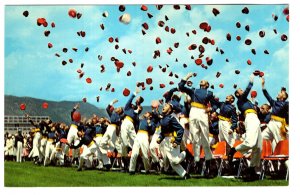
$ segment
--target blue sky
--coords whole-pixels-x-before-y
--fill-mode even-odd
[[[243,88],[248,84],[250,73],[257,69],[265,72],[266,86],[271,96],[275,98],[280,88],[284,85],[289,92],[289,40],[282,42],[280,36],[285,33],[289,39],[289,25],[282,11],[288,5],[192,5],[191,11],[186,10],[182,4],[181,10],[175,10],[172,5],[164,5],[160,11],[153,5],[147,5],[149,10],[145,12],[140,10],[140,5],[126,5],[126,12],[120,12],[117,5],[82,6],[78,5],[64,6],[52,5],[24,6],[18,5],[16,6],[5,6],[5,52],[4,61],[5,65],[4,86],[4,94],[8,95],[25,96],[57,101],[68,100],[81,102],[82,97],[86,97],[88,102],[102,108],[114,98],[120,99],[118,105],[124,105],[128,98],[123,96],[122,92],[125,87],[134,92],[136,83],[144,81],[150,76],[153,80],[153,91],[149,90],[150,85],[145,85],[146,89],[140,93],[145,99],[145,104],[150,104],[152,100],[161,98],[164,92],[176,86],[182,77],[189,72],[197,72],[197,77],[191,79],[193,86],[197,87],[200,80],[205,79],[215,86],[213,93],[223,101],[228,94],[234,93],[233,85]],[[197,49],[193,51],[187,49],[190,44],[204,45],[205,49],[203,60],[206,66],[205,57],[213,58],[213,64],[206,69],[196,65],[191,56],[197,57],[199,53]],[[261,91],[260,79],[256,77],[253,89],[258,91],[258,100],[260,104],[267,102]],[[118,74],[114,64],[110,59],[113,56],[124,62],[124,66]],[[79,20],[68,17],[68,11],[71,7],[83,14]],[[127,25],[119,22],[118,18],[125,13],[129,13],[132,21]],[[177,29],[173,35],[157,25],[160,20],[164,21],[166,26]],[[198,27],[201,22],[207,22],[212,28],[210,32],[205,32]],[[48,27],[37,26],[36,19],[43,17],[47,19]],[[119,49],[115,50],[115,43],[108,43],[108,37],[119,37]],[[203,44],[201,39],[205,36],[215,40],[215,45]],[[80,80],[76,70],[84,63],[82,70],[86,74]],[[104,91],[108,82],[115,88],[115,93]],[[144,21],[149,25],[146,35],[142,35],[141,31]],[[153,59],[153,50],[160,50],[161,54],[160,58]],[[64,66],[61,64],[62,60],[68,61],[71,57],[75,61]],[[242,14],[241,10],[246,6],[250,9],[250,14]],[[76,31],[85,31],[87,35],[83,38],[77,35]],[[212,8],[217,8],[221,13],[215,17],[212,12]],[[252,39],[252,44],[248,46],[244,44],[244,40],[248,38]],[[147,73],[146,69],[151,64],[154,68],[153,73]],[[166,64],[170,66],[164,74],[160,69],[159,65],[165,68]],[[132,54],[125,54],[121,51],[124,48],[132,50]],[[261,38],[258,34],[260,30],[265,30],[265,37]],[[171,71],[179,76],[178,79],[168,76]],[[105,73],[100,73],[100,67],[103,63],[106,69]],[[22,14],[24,10],[29,10],[29,16],[25,18]],[[156,37],[161,37],[162,43],[157,45],[155,41]],[[46,29],[52,31],[48,37],[43,36]],[[89,76],[93,81],[90,85],[84,80]],[[231,41],[227,41],[226,36],[227,32],[231,34]],[[110,15],[106,18],[101,15],[106,10]],[[174,50],[170,56],[166,51],[170,47]],[[162,89],[158,88],[160,83],[164,83],[166,87]],[[50,42],[54,45],[50,50],[46,45]],[[223,55],[216,51],[216,47],[224,51]],[[241,36],[241,42],[234,39],[237,35]],[[251,53],[252,47],[256,49],[256,56]],[[278,15],[278,20],[274,21],[272,14]],[[247,24],[251,27],[249,32],[244,29]],[[174,48],[174,42],[179,42],[179,48]],[[62,48],[69,48],[67,53],[62,53]],[[237,68],[242,72],[238,75],[234,73]],[[146,13],[150,13],[154,16],[150,20]],[[236,22],[241,22],[241,28],[236,27]],[[221,76],[216,79],[216,72],[221,72]],[[252,65],[247,65],[248,58],[252,61]],[[100,24],[104,24],[105,29],[101,31]],[[103,55],[102,61],[98,60],[98,55]],[[51,22],[56,24],[55,28],[50,27]],[[96,96],[100,96],[100,102],[96,102]],[[73,47],[79,48],[77,52],[72,51]],[[192,34],[192,30],[197,30],[197,35]],[[268,50],[270,55],[264,54],[264,50]],[[130,77],[126,76],[128,71],[132,73]],[[84,51],[85,47],[89,47],[89,52]],[[61,57],[56,57],[54,53],[59,53]],[[169,85],[170,81],[174,81],[175,85]],[[224,88],[219,87],[220,83],[224,84]],[[165,21],[165,14],[170,19]],[[136,61],[136,68],[131,64]],[[184,62],[189,67],[183,68]],[[277,28],[277,34],[272,30]],[[188,31],[190,36],[185,36]],[[178,62],[174,62],[177,57]],[[102,92],[98,89],[102,87]]]

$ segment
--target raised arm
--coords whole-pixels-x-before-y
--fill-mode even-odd
[[[262,90],[264,95],[269,102],[272,107],[274,105],[274,101],[265,88],[265,81],[264,77],[261,78],[262,84]]]
[[[127,110],[131,108],[132,101],[136,95],[140,92],[139,88],[137,87],[135,92],[131,95],[124,108],[124,110]]]
[[[169,102],[171,99],[174,92],[178,91],[178,88],[173,88],[164,94],[165,100],[165,102]]]
[[[191,73],[189,73],[186,75],[187,76],[183,78],[178,85],[179,90],[186,93],[191,97],[193,97],[194,92],[195,91],[189,88],[185,87],[185,85],[188,79],[192,77],[193,74]]]
[[[253,85],[254,76],[255,75],[251,74],[249,83],[244,92],[242,96],[243,99],[247,99],[247,95],[248,96]]]
[[[231,126],[231,130],[234,131],[237,127],[238,118],[235,107],[231,110],[231,121],[232,125]]]
[[[106,112],[108,113],[109,117],[111,117],[113,110],[112,112],[111,108],[113,105],[114,104],[119,101],[116,99],[115,99],[111,101],[109,105],[108,103],[108,106],[106,108]]]
[[[71,112],[71,121],[73,121],[73,113],[79,108],[79,104],[76,104],[73,108]]]

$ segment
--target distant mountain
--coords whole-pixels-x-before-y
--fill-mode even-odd
[[[38,99],[30,97],[18,97],[9,95],[5,95],[4,110],[4,115],[12,115],[23,116],[27,113],[32,116],[49,116],[53,122],[63,122],[67,124],[71,123],[70,113],[77,102],[73,101],[59,101],[61,102],[42,100],[44,99]],[[82,117],[90,118],[94,114],[101,116],[108,117],[105,108],[99,108],[89,103],[85,103],[81,102],[79,110]],[[26,111],[21,111],[20,107],[21,102],[26,104]],[[151,111],[151,106],[143,106],[143,113],[147,111]],[[47,109],[42,108],[42,104],[45,102],[49,103]]]
[[[4,114],[7,115],[19,115],[17,116],[23,115],[27,113],[32,116],[49,116],[53,122],[63,122],[67,124],[71,122],[70,113],[77,102],[73,101],[62,101],[58,102],[54,101],[47,101],[42,99],[38,99],[29,97],[18,97],[9,95],[5,95],[5,101],[4,106],[5,104]],[[80,111],[82,117],[86,117],[88,118],[95,114],[99,116],[103,116],[108,117],[107,112],[106,114],[105,108],[99,108],[89,103],[80,103],[79,111]],[[21,111],[20,107],[21,102],[26,104],[26,111]],[[45,102],[49,103],[47,109],[42,108],[42,104]]]

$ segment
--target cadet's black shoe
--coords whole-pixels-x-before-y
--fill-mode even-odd
[[[82,171],[82,168],[78,168],[77,171]]]
[[[192,177],[187,173],[186,173],[183,178],[185,180],[190,179]]]
[[[135,175],[135,171],[129,171],[129,175]]]
[[[233,157],[236,152],[236,150],[233,146],[230,150],[229,155],[228,153],[228,158],[229,164],[232,164]]]

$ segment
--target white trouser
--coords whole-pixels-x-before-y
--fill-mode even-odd
[[[189,129],[189,119],[185,117],[181,117],[183,118],[180,118],[179,122],[180,124],[184,129],[184,133],[182,139],[181,145],[183,150],[187,149],[186,148],[186,145],[191,143],[192,137],[191,139],[191,135]]]
[[[243,142],[235,148],[236,150],[242,152],[240,153],[245,154],[251,149],[252,149],[252,154],[250,162],[250,167],[252,167],[259,166],[261,161],[262,142],[262,138],[260,126],[260,122],[256,114],[254,113],[247,113],[245,119],[245,130],[246,130],[245,134],[245,138]]]
[[[77,134],[78,130],[78,127],[76,125],[72,124],[70,127],[67,137],[67,140],[69,144],[71,144],[75,142],[75,141],[79,139]],[[72,154],[73,158],[74,156],[78,156],[79,154],[79,149],[75,149],[77,150],[73,150]],[[68,156],[69,156],[69,145],[67,145],[66,144],[64,153]]]
[[[125,117],[121,125],[121,132],[120,132],[122,144],[122,156],[127,156],[127,148],[128,146],[132,148],[133,146],[134,141],[136,137],[136,133],[135,130],[134,125],[130,120]]]
[[[230,147],[234,147],[233,146],[235,142],[234,138],[233,137],[233,132],[231,132],[229,135],[229,131],[233,131],[231,130],[230,126],[231,128],[231,123],[228,121],[222,120],[220,119],[218,123],[219,131],[219,141],[226,141]]]
[[[192,107],[190,111],[190,131],[192,138],[193,142],[194,156],[194,160],[195,162],[199,162],[200,158],[200,146],[202,145],[205,155],[205,160],[209,160],[212,159],[212,154],[209,143],[209,128],[208,115],[205,110],[206,109],[195,108],[197,107]]]
[[[55,149],[53,142],[54,141],[47,141],[47,143],[45,153],[44,166],[48,165],[49,163],[50,165],[50,157],[52,153]]]
[[[275,143],[273,145],[273,149],[274,151],[275,147],[279,141],[283,140],[280,129],[282,125],[282,123],[273,119],[271,119],[268,124],[266,129],[262,132],[262,138],[265,139],[270,140],[272,142],[274,141]]]
[[[41,134],[40,132],[36,132],[33,139],[33,146],[32,150],[29,155],[28,157],[39,157],[39,158],[41,157],[40,152],[40,146],[41,138]]]
[[[159,144],[156,142],[158,138],[160,133],[160,129],[157,129],[153,135],[150,143],[150,153],[152,160],[153,163],[155,163],[159,162],[159,159],[157,155],[156,151],[159,151],[160,150],[160,146],[163,144]]]
[[[42,137],[41,141],[40,142],[40,154],[42,155],[40,155],[43,159],[45,156],[45,151],[47,143],[47,138]]]
[[[136,164],[138,156],[139,156],[140,150],[141,148],[143,162],[145,170],[149,172],[150,166],[148,153],[149,151],[149,140],[148,133],[146,132],[138,132],[134,141],[130,162],[129,169],[129,171],[134,172],[136,168]]]
[[[22,156],[23,150],[23,146],[22,142],[18,141],[17,144],[16,160],[16,162],[22,162]]]
[[[116,131],[116,125],[111,124],[109,125],[108,125],[107,129],[100,142],[100,149],[101,153],[106,154],[107,154],[108,151],[112,151],[114,150],[116,146],[115,146],[117,138]]]
[[[96,153],[98,159],[100,159],[102,161],[104,165],[109,164],[110,164],[110,160],[107,156],[107,152],[103,153],[102,152],[100,147],[102,138],[104,137],[101,135],[102,136],[98,136],[94,139],[96,143],[99,147],[100,151],[100,153]]]
[[[57,142],[54,149],[53,149],[50,157],[50,161],[54,161],[55,159],[57,160],[59,165],[63,165],[64,163],[64,152],[63,154],[64,148],[66,144],[64,143]]]
[[[97,155],[96,153],[100,153],[99,147],[98,144],[96,144],[93,140],[92,143],[93,141],[92,145],[84,147],[82,154],[80,156],[79,164],[79,168],[82,168],[83,164],[85,160],[89,160],[90,156],[95,154],[99,157],[101,155]],[[99,158],[97,159],[100,160]]]
[[[180,148],[179,144],[176,148],[173,148],[171,141],[170,143],[171,137],[166,137],[164,138],[165,142],[163,143],[164,145],[164,149],[166,153],[166,155],[169,160],[170,164],[173,169],[179,176],[183,177],[186,173],[186,172],[182,166],[179,164],[184,160],[185,156],[180,153]]]

